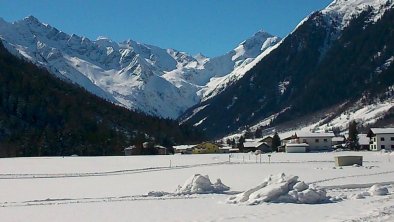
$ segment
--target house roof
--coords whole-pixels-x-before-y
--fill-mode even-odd
[[[264,142],[254,141],[247,141],[243,143],[243,146],[246,147],[254,147],[256,148],[262,145],[263,143],[264,145]]]
[[[124,150],[131,150],[137,148],[134,146],[129,146],[131,147],[124,148]]]
[[[335,137],[334,133],[314,133],[306,131],[300,131],[296,133],[297,135],[297,137],[309,138],[313,138],[330,137]]]
[[[394,134],[394,128],[371,128],[372,133],[375,134]]]
[[[185,150],[193,147],[196,145],[179,145],[178,146],[174,146],[172,147],[176,150]]]
[[[309,144],[305,143],[287,143],[286,146],[289,147],[309,147]]]
[[[332,140],[334,142],[344,142],[345,140],[345,138],[341,136],[337,137],[333,137]]]

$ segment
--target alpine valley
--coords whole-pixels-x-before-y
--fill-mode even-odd
[[[170,135],[174,138],[183,138],[175,142],[185,141],[185,135],[193,135],[192,139],[198,139],[197,132],[190,131],[189,125],[202,132],[209,138],[218,138],[247,129],[265,129],[267,133],[272,133],[273,128],[277,131],[304,127],[324,131],[335,127],[344,130],[350,120],[355,119],[364,127],[375,125],[389,125],[394,122],[394,66],[394,0],[336,0],[323,10],[312,13],[306,18],[287,36],[282,39],[261,30],[224,55],[212,58],[199,54],[194,56],[172,49],[165,49],[131,40],[118,43],[104,37],[93,40],[73,34],[69,35],[31,16],[12,23],[0,19],[0,39],[6,50],[11,54],[47,70],[60,79],[71,88],[73,84],[104,100],[103,104],[110,110],[123,107],[120,112],[130,112],[134,115],[143,115],[155,124],[162,118],[176,120],[189,131],[185,134]],[[178,130],[178,126],[169,120],[166,126],[173,126]],[[151,129],[146,135],[156,134]],[[16,111],[19,106],[13,106],[12,110]],[[131,132],[131,128],[124,127]],[[146,115],[156,116],[150,118]]]

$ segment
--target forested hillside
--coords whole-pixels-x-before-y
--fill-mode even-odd
[[[69,155],[73,154],[82,155],[115,155],[122,154],[122,150],[127,146],[141,143],[148,140],[154,140],[157,144],[170,145],[177,143],[191,142],[201,139],[201,135],[190,128],[185,126],[179,127],[176,121],[155,118],[120,107],[97,97],[77,86],[58,79],[44,69],[39,68],[32,64],[13,56],[0,43],[0,156],[26,156]]]
[[[222,136],[235,131],[241,127],[254,124],[272,115],[279,114],[270,126],[303,117],[314,112],[346,102],[352,103],[362,98],[366,100],[372,100],[386,91],[394,84],[394,69],[393,65],[394,57],[394,9],[390,9],[380,18],[373,22],[375,14],[371,9],[367,9],[351,21],[345,29],[338,33],[334,22],[328,20],[321,12],[317,12],[312,15],[283,41],[281,45],[253,68],[238,82],[221,94],[191,109],[183,118],[189,120],[185,123],[195,124],[199,122],[198,127],[212,137]],[[224,110],[227,115],[222,115]],[[193,110],[199,110],[196,114]]]

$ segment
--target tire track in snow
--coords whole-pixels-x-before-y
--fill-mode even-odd
[[[203,164],[185,165],[181,166],[167,167],[155,167],[135,169],[124,170],[110,171],[99,172],[85,173],[68,173],[46,174],[0,174],[0,180],[23,179],[42,179],[63,178],[67,178],[90,177],[107,176],[120,175],[133,174],[158,171],[173,170],[191,168],[198,167],[211,166],[227,164],[232,164],[227,161],[222,162],[210,163]]]
[[[364,174],[353,175],[343,176],[336,177],[324,179],[311,182],[308,183],[315,184],[322,183],[324,182],[336,180],[340,179],[353,178],[358,177],[362,177],[378,175],[393,174],[394,172],[394,170],[390,171],[388,171],[372,173]]]
[[[75,198],[53,199],[31,200],[27,201],[17,202],[0,202],[0,208],[17,207],[41,206],[57,205],[80,204],[102,203],[113,202],[124,202],[139,201],[143,201],[156,200],[154,201],[163,200],[172,200],[204,198],[200,196],[182,195],[169,195],[160,197],[156,197],[145,195],[137,195],[135,196],[129,196],[109,197],[87,198]]]

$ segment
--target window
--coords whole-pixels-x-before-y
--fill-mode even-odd
[[[376,137],[375,138],[374,136],[373,141],[376,142]]]
[[[383,137],[381,137],[381,141],[385,141],[385,138]]]
[[[315,139],[315,142],[318,143],[319,143],[319,139]]]
[[[394,141],[394,137],[391,137],[391,141]]]
[[[381,149],[385,149],[385,145],[381,145]]]
[[[374,150],[378,149],[377,148],[376,144],[375,146],[374,144]]]
[[[303,143],[307,143],[307,140],[305,139],[303,139]]]
[[[391,145],[391,149],[394,149],[394,145]]]
[[[326,139],[324,139],[324,142],[328,142],[328,140]]]

